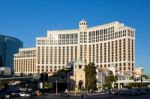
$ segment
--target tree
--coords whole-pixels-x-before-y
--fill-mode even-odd
[[[114,75],[110,75],[106,77],[106,83],[111,83],[116,81],[116,79]]]
[[[88,91],[91,90],[96,90],[96,68],[94,63],[89,63],[89,64],[85,66],[85,85]]]
[[[4,86],[4,84],[1,80],[0,82],[0,88],[1,90]]]
[[[48,81],[48,74],[46,73],[41,73],[40,76],[40,81],[45,81],[43,82]]]
[[[111,75],[107,76],[105,80],[105,84],[103,86],[104,89],[112,89],[112,83],[115,82],[116,82],[116,77],[114,75]]]
[[[56,77],[60,79],[65,79],[67,83],[68,78],[69,80],[70,74],[72,71],[70,68],[63,68],[65,69],[61,69],[56,72],[53,76],[54,77]]]
[[[62,91],[62,92],[66,90],[66,89],[70,90],[72,88],[71,84],[72,80],[71,81],[70,77],[72,73],[72,69],[70,68],[64,68],[62,69],[61,69],[56,72],[55,71],[55,75],[54,73],[53,75],[49,77],[50,81],[52,81],[53,85],[52,87],[55,89],[56,89],[56,81],[57,79],[57,87],[58,91]],[[53,82],[54,80],[55,82]]]
[[[45,84],[45,89],[49,89],[53,87],[53,84],[49,82],[48,82],[46,83]]]
[[[110,83],[106,83],[103,85],[103,89],[107,89],[108,90],[112,89],[112,84]]]
[[[2,89],[7,90],[8,86],[8,82],[6,81],[0,81],[0,91]]]
[[[141,74],[141,78],[149,79],[148,78],[148,76],[143,74],[142,76]]]
[[[133,74],[130,78],[130,80],[134,80],[135,78],[135,76]]]

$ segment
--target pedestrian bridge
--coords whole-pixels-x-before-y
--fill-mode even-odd
[[[4,78],[0,78],[0,81],[4,81],[13,80],[30,80],[34,78],[31,76],[29,77],[14,77]]]

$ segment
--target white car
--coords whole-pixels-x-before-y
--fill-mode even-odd
[[[5,95],[5,99],[7,99],[11,98],[11,95],[7,94]]]
[[[26,92],[22,92],[18,94],[21,96],[24,97],[28,97],[32,96],[28,93]]]
[[[98,90],[94,91],[94,93],[99,93],[103,91],[101,90]]]

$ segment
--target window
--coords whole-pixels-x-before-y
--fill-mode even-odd
[[[82,67],[82,65],[79,65],[79,69],[83,68]]]

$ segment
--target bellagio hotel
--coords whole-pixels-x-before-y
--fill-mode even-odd
[[[135,29],[124,25],[123,23],[115,22],[110,23],[93,27],[88,27],[88,25],[87,21],[83,20],[82,19],[79,23],[79,28],[77,29],[65,30],[57,30],[47,31],[47,37],[37,37],[36,40],[36,47],[34,48],[24,48],[20,49],[19,53],[14,55],[14,64],[15,74],[21,74],[19,73],[30,74],[38,74],[44,72],[53,73],[67,66],[68,63],[77,60],[81,60],[84,65],[86,65],[91,62],[94,62],[97,68],[107,68],[112,65],[115,65],[116,69],[116,72],[133,72],[135,60]]]

